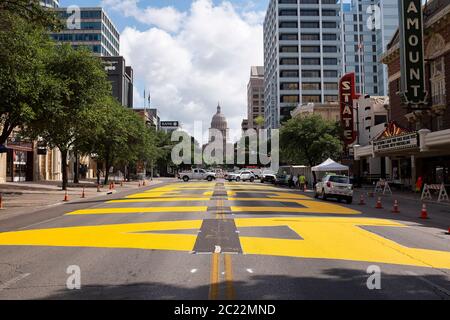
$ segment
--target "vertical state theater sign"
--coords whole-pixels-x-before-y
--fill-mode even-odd
[[[400,36],[400,53],[401,75],[401,87],[400,92],[403,102],[411,108],[422,108],[426,105],[427,94],[425,86],[424,56],[423,49],[423,18],[422,13],[421,0],[401,0],[399,4],[400,26],[399,24]]]
[[[351,144],[355,141],[356,137],[356,133],[354,125],[354,113],[353,100],[357,98],[355,91],[355,73],[348,73],[341,78],[339,82],[340,115],[341,123],[343,129],[344,141],[345,145],[347,146]]]

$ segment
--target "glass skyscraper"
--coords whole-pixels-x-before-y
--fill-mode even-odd
[[[80,20],[76,19],[77,15],[72,9],[64,8],[58,8],[56,11],[64,22],[64,29],[57,33],[52,33],[51,36],[55,41],[69,43],[74,47],[84,46],[90,49],[96,55],[104,57],[113,56],[119,56],[119,51],[120,35],[116,28],[111,21],[104,10],[100,7],[90,8],[84,7],[79,9],[79,14]]]
[[[382,64],[380,60],[382,53],[386,50],[386,46],[392,37],[398,27],[398,0],[352,0],[350,4],[343,7],[343,12],[344,28],[342,28],[342,36],[345,48],[345,55],[343,56],[344,68],[344,72],[355,72],[356,76],[357,91],[362,94],[376,95],[381,96],[388,94],[387,85],[387,71],[386,66]]]

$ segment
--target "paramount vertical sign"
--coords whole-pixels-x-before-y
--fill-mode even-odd
[[[423,22],[421,0],[399,0],[400,26],[400,52],[401,74],[401,93],[403,101],[411,108],[423,108],[426,102],[427,94],[425,87],[424,57],[423,48]]]
[[[354,126],[353,99],[357,98],[356,97],[355,90],[355,73],[347,73],[340,79],[339,86],[340,113],[341,124],[343,128],[344,138],[344,143],[348,145],[354,142],[356,138],[356,134]]]

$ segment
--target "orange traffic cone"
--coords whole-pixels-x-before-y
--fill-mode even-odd
[[[83,186],[81,198],[85,198],[85,189]]]
[[[420,218],[423,219],[428,219],[427,208],[426,210],[426,205],[424,202],[422,206],[421,214]]]
[[[382,198],[378,197],[378,200],[377,200],[375,208],[380,209],[382,209],[383,208],[381,203],[381,199]]]
[[[365,195],[361,194],[360,197],[359,205],[365,205],[364,196]]]
[[[67,190],[65,192],[64,200],[62,201],[69,201]]]
[[[396,200],[394,200],[393,209],[392,208],[392,213],[400,213],[398,206],[398,201]]]

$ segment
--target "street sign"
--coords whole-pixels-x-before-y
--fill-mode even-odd
[[[179,126],[179,122],[177,121],[161,121],[160,124],[161,127],[177,127]]]
[[[399,29],[400,33],[400,48],[401,86],[400,93],[403,101],[409,108],[413,109],[424,108],[426,104],[427,96],[425,85],[424,56],[423,49],[423,17],[422,13],[421,0],[400,0],[399,5],[400,25]]]
[[[355,89],[355,73],[347,73],[340,79],[339,84],[340,111],[341,124],[343,128],[344,132],[344,142],[346,146],[354,142],[356,138],[356,134],[354,126],[354,118],[353,109],[354,111],[353,103],[353,99],[356,98]]]

